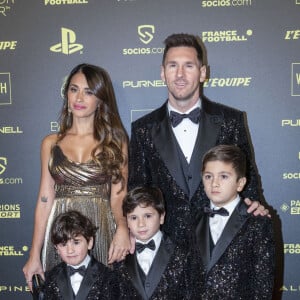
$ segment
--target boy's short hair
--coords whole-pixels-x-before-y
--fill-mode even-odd
[[[202,161],[202,174],[205,170],[206,164],[211,161],[220,161],[226,163],[231,163],[233,167],[237,174],[238,179],[239,179],[246,176],[246,157],[242,150],[238,147],[234,145],[219,145],[212,148],[208,151],[205,154]]]
[[[90,219],[85,216],[81,213],[75,210],[72,210],[67,212],[59,214],[54,220],[51,229],[51,240],[54,245],[57,245],[61,243],[65,243],[69,240],[75,238],[79,235],[81,235],[89,242],[91,238],[95,239],[97,228],[90,220]]]
[[[128,192],[123,201],[122,210],[123,208],[123,214],[125,217],[130,213],[138,206],[148,207],[150,206],[152,207],[161,215],[165,213],[165,208],[163,196],[161,191],[159,188],[151,186],[146,186],[148,187],[137,187]]]

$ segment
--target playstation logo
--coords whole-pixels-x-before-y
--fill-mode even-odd
[[[59,52],[67,55],[72,54],[81,50],[82,48],[83,50],[83,45],[76,43],[76,36],[75,32],[69,29],[65,28],[61,28],[61,43],[56,44],[50,47],[50,51],[55,52]]]
[[[155,32],[155,26],[153,25],[141,25],[139,26],[138,27],[138,32],[140,40],[145,44],[147,44],[153,39],[153,35]]]

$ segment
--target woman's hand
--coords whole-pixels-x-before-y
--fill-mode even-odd
[[[32,278],[34,274],[39,274],[41,275],[43,279],[45,279],[44,274],[44,270],[43,272],[42,265],[40,259],[37,259],[29,258],[23,268],[23,272],[25,276],[26,280],[26,282],[31,292],[32,290]]]
[[[118,226],[112,242],[110,246],[109,251],[108,263],[110,264],[116,261],[118,262],[119,261],[123,260],[130,251],[131,249],[131,245],[129,236],[129,232],[127,227],[123,225],[120,226]]]

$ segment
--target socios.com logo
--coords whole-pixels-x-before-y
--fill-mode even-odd
[[[153,25],[141,25],[139,26],[138,27],[138,31],[139,39],[140,39],[142,43],[147,44],[151,42],[154,36],[153,35],[155,32],[155,26]]]
[[[0,175],[4,173],[6,169],[7,163],[7,158],[3,157],[0,157]]]
[[[10,185],[23,184],[23,180],[22,178],[10,177],[3,177],[1,176],[0,179],[0,185]],[[7,158],[5,157],[0,157],[0,175],[1,175],[5,172],[7,168],[8,162]]]
[[[122,54],[125,55],[147,55],[158,54],[162,54],[164,50],[165,49],[161,47],[157,47],[143,46],[141,47],[135,46],[128,48],[123,48],[122,50]],[[137,28],[138,35],[139,39],[142,43],[146,45],[150,43],[153,40],[155,31],[155,26],[153,25],[139,25]]]
[[[67,55],[72,54],[79,51],[83,49],[83,45],[78,43],[76,43],[76,35],[74,31],[70,29],[62,27],[61,30],[61,42],[50,47],[50,51],[55,52],[62,53]]]

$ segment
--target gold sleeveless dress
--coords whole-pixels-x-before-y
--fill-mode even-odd
[[[55,250],[51,242],[50,231],[53,220],[59,214],[71,210],[75,210],[79,211],[88,217],[98,228],[94,245],[91,254],[99,261],[107,265],[108,257],[108,250],[115,231],[115,224],[110,205],[110,196],[111,178],[101,172],[101,169],[93,160],[86,163],[77,163],[70,160],[65,156],[59,146],[55,145],[52,150],[52,155],[49,164],[49,170],[55,181],[55,200],[48,220],[42,254],[42,261],[44,270],[47,271],[59,263],[60,259]]]

